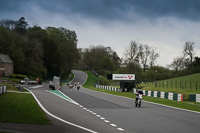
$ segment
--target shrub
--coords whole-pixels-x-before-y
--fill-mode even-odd
[[[17,74],[13,74],[9,77],[11,78],[18,79],[23,79],[28,77],[25,75]]]
[[[99,80],[99,84],[102,85],[109,85],[110,84],[106,77],[102,76],[101,76]]]

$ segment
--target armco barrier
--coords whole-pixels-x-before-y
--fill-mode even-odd
[[[0,89],[0,95],[1,95],[7,92],[6,86],[1,86]]]
[[[183,97],[184,95],[183,94],[179,94],[168,92],[154,91],[143,90],[143,93],[147,96],[156,97],[168,99],[170,100],[183,101]],[[133,89],[133,93],[135,93],[140,89]]]
[[[107,86],[101,85],[95,85],[96,88],[98,88],[106,90],[114,91],[119,92],[121,90],[119,88]]]
[[[189,97],[189,101],[191,101],[200,102],[200,94],[190,94]]]
[[[0,87],[0,95],[3,94],[2,87]]]

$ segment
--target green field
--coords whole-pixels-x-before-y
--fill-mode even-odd
[[[200,73],[196,73],[198,74],[194,74],[181,77],[170,79],[159,81],[157,81],[157,88],[163,88],[168,89],[170,88],[178,90],[188,90],[196,92],[200,92]],[[154,86],[155,88],[155,82],[148,82],[150,83],[146,83],[146,85],[150,86]]]
[[[37,124],[51,124],[46,115],[41,109],[31,94],[12,93],[6,93],[0,96],[0,108],[1,106],[0,113],[0,122],[18,123]]]
[[[18,89],[12,85],[4,83],[0,84],[3,86],[6,86],[7,91],[19,91],[19,89]],[[29,92],[25,89],[23,89],[23,92]]]
[[[94,88],[95,82],[96,84],[99,79],[99,77],[94,75],[91,71],[83,70],[82,71],[86,73],[87,73],[88,77],[87,81],[86,82],[83,86],[83,87],[88,88],[92,88],[90,89]]]
[[[152,97],[150,97],[145,96],[144,95],[143,100],[147,101],[161,104],[179,108],[191,110],[200,112],[200,103],[187,101],[182,101],[182,102],[165,99]],[[111,91],[95,88],[94,85],[98,79],[98,77],[97,77],[90,71],[83,71],[86,72],[88,74],[88,78],[86,82],[83,86],[83,87],[97,91],[98,91],[111,94],[121,96],[135,99],[135,95],[131,92],[117,92]],[[147,89],[150,89],[147,87],[146,85]]]
[[[200,73],[196,73],[198,74],[194,74],[186,76],[170,79],[167,80],[157,81],[157,87],[155,87],[155,82],[151,82],[144,84],[146,83],[141,84],[140,87],[144,90],[160,91],[169,92],[184,94],[184,99],[186,102],[189,98],[189,94],[200,94]]]

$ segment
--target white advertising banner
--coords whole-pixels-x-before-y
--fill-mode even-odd
[[[112,77],[113,80],[135,80],[135,74],[113,74]]]

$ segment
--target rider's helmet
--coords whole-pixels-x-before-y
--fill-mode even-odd
[[[140,88],[137,92],[140,94],[143,94],[143,92]]]

